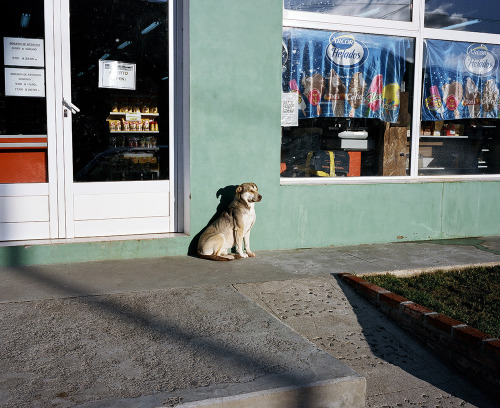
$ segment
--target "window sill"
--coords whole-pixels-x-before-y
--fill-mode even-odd
[[[500,174],[498,175],[458,175],[436,176],[422,176],[412,177],[408,176],[388,177],[334,177],[330,178],[314,177],[280,178],[280,185],[284,186],[299,185],[327,185],[380,184],[405,184],[422,183],[465,182],[477,181],[481,182],[492,181],[500,181]]]

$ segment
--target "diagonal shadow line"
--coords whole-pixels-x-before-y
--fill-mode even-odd
[[[131,307],[104,297],[106,295],[90,295],[83,286],[71,285],[66,282],[61,282],[46,275],[42,272],[33,270],[33,267],[15,267],[16,272],[59,291],[68,297],[80,301],[85,300],[85,304],[106,312],[110,315],[121,319],[124,323],[132,325],[145,332],[154,332],[185,347],[211,354],[218,357],[226,359],[230,356],[232,364],[256,371],[261,375],[271,374],[274,384],[271,388],[289,387],[301,389],[296,400],[293,404],[284,405],[283,408],[305,408],[312,407],[311,403],[314,399],[314,391],[310,388],[302,388],[315,380],[307,374],[302,375],[296,372],[278,371],[277,367],[283,369],[279,361],[259,358],[249,355],[236,347],[225,345],[188,331],[176,324],[149,315]]]
[[[391,364],[399,367],[408,373],[436,387],[469,403],[482,408],[493,408],[497,406],[485,392],[471,393],[470,390],[477,390],[477,387],[461,374],[457,372],[455,368],[445,360],[441,359],[437,353],[423,345],[423,346],[429,354],[452,372],[466,384],[471,384],[470,387],[463,389],[441,381],[441,378],[436,378],[435,372],[428,370],[423,370],[412,366],[411,362],[407,361],[402,362],[399,356],[384,352],[380,348],[380,344],[383,343],[383,337],[389,333],[385,328],[386,324],[386,320],[391,318],[384,315],[379,322],[371,316],[361,313],[359,305],[367,305],[376,309],[370,302],[359,295],[350,287],[336,274],[332,274],[346,298],[351,305],[363,334],[368,345],[373,354],[379,358]],[[379,330],[374,330],[375,326]],[[410,336],[413,334],[407,332]]]

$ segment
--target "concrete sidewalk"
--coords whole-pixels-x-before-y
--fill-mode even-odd
[[[230,262],[214,262],[188,257],[0,268],[0,407],[40,406],[123,407],[194,406],[233,407],[255,406],[292,407],[324,406],[347,407],[365,406],[374,407],[445,407],[460,406],[493,407],[498,405],[439,360],[407,333],[337,280],[334,275],[341,272],[364,273],[440,268],[482,264],[500,263],[500,237],[261,252],[254,258]]]

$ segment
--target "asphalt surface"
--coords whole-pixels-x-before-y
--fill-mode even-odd
[[[468,239],[259,252],[256,257],[229,262],[215,262],[189,257],[180,257],[0,268],[0,407],[131,407],[194,406],[197,402],[312,384],[345,384],[358,390],[352,396],[346,390],[342,406],[355,406],[349,398],[359,398],[359,387],[366,381],[366,407],[495,407],[500,406],[367,302],[358,296],[334,276],[340,272],[363,273],[424,270],[500,263],[500,236]],[[297,400],[276,406],[285,407],[314,406],[311,396],[304,394]]]

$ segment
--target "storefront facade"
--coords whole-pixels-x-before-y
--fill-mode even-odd
[[[252,233],[253,250],[262,250],[449,238],[499,234],[500,164],[499,74],[500,36],[494,16],[500,17],[500,6],[486,1],[478,15],[463,14],[457,1],[453,11],[440,2],[409,0],[393,9],[372,2],[358,10],[332,6],[321,9],[316,1],[187,1],[171,2],[130,0],[126,1],[28,0],[16,2],[3,25],[4,86],[0,164],[0,264],[29,264],[176,255],[186,255],[197,236],[216,211],[221,193],[246,180],[257,183],[264,200],[256,206],[258,220]]]

